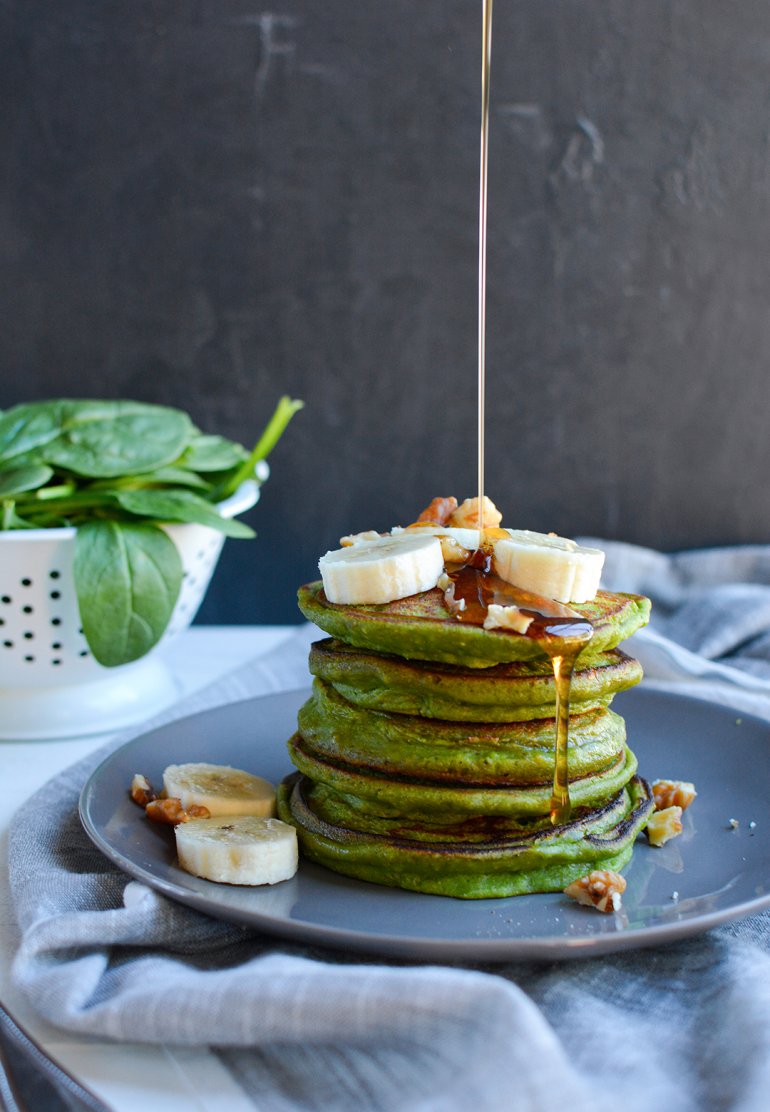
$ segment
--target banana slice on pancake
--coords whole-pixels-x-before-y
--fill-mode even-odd
[[[502,579],[519,588],[564,603],[585,603],[594,599],[599,588],[605,554],[601,550],[580,546],[575,541],[552,534],[545,534],[527,530],[508,530],[511,538],[498,540],[494,547],[495,571]]]
[[[444,563],[441,544],[436,536],[423,534],[421,530],[413,536],[384,537],[378,540],[366,541],[326,553],[318,562],[327,601],[340,604],[383,604],[426,591],[435,587],[444,569]]]
[[[276,812],[276,795],[274,787],[267,780],[240,769],[204,762],[169,765],[163,772],[163,785],[167,796],[179,798],[185,810],[193,804],[206,807],[212,816],[250,815],[260,817],[274,816]]]
[[[290,878],[296,873],[298,865],[298,847],[295,827],[275,818],[261,818],[250,815],[234,815],[217,818],[192,819],[175,827],[177,853],[180,866],[187,872],[214,882],[254,886],[277,883]]]

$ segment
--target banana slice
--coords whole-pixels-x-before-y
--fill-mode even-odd
[[[503,579],[517,587],[559,602],[585,603],[593,599],[599,587],[605,555],[601,550],[581,547],[574,541],[554,535],[522,530],[508,530],[511,538],[499,540],[494,547],[494,561],[496,573]]]
[[[479,545],[480,530],[473,528],[442,526],[431,524],[416,523],[407,527],[394,526],[391,531],[392,537],[411,537],[415,535],[430,535],[440,537],[449,537],[461,546],[471,551],[477,549]]]
[[[163,773],[163,784],[166,795],[180,799],[184,810],[193,804],[205,806],[212,816],[249,815],[263,817],[273,816],[276,812],[276,794],[273,785],[263,779],[248,772],[228,766],[199,762],[168,766]]]
[[[443,570],[443,558],[441,544],[438,537],[420,534],[413,537],[387,537],[374,541],[363,541],[351,546],[328,552],[318,561],[326,597],[330,602],[344,604],[383,604],[434,588]]]
[[[292,877],[298,869],[298,847],[295,827],[275,818],[259,818],[248,814],[229,817],[193,819],[174,828],[179,865],[189,873],[214,882],[254,886],[274,884]]]
[[[431,535],[437,537],[441,544],[443,558],[445,564],[462,563],[479,547],[480,539],[480,533],[478,529],[434,525],[429,523],[425,524],[419,522],[404,528],[395,526],[391,531],[391,535],[396,539],[408,538],[417,535]]]

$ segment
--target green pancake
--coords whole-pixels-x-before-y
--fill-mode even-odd
[[[383,605],[345,605],[329,603],[318,580],[299,589],[298,602],[303,615],[330,635],[358,648],[414,659],[453,664],[469,668],[486,668],[492,665],[542,659],[544,654],[536,640],[510,631],[492,630],[457,621],[446,609],[443,592],[437,588]],[[590,664],[646,624],[649,619],[650,601],[642,596],[599,592],[593,601],[571,608],[593,623],[595,633],[579,658],[580,668]]]
[[[498,842],[532,835],[543,830],[553,831],[550,815],[521,818],[507,816],[478,814],[453,814],[445,811],[437,812],[426,819],[387,811],[369,800],[339,793],[326,784],[312,781],[305,777],[303,781],[303,794],[308,805],[317,817],[332,825],[363,833],[370,833],[425,842],[452,842],[468,844]],[[575,820],[597,813],[597,809],[573,808],[571,818]]]
[[[552,666],[548,658],[476,669],[425,661],[408,661],[396,656],[365,651],[328,637],[311,646],[309,665],[311,673],[332,685],[347,701],[368,709],[454,721],[508,722],[554,717],[555,689]],[[591,665],[577,669],[573,677],[570,704],[575,715],[609,704],[615,694],[638,683],[643,675],[639,662],[616,649],[597,655]]]
[[[298,725],[305,753],[320,760],[343,764],[358,773],[430,780],[435,783],[459,783],[480,788],[549,786],[553,779],[555,722],[551,718],[509,723],[460,723],[368,710],[347,702],[333,687],[316,678],[311,696],[298,713]],[[580,780],[615,767],[624,754],[625,724],[621,717],[604,707],[570,717],[569,766],[571,780]]]
[[[397,772],[375,772],[350,764],[344,759],[332,759],[318,755],[297,732],[288,742],[289,755],[295,767],[311,780],[325,784],[338,793],[355,797],[379,814],[406,815],[416,819],[434,820],[438,814],[448,819],[470,815],[505,816],[524,821],[549,814],[552,791],[552,779],[546,783],[510,784],[407,776]],[[575,808],[603,806],[610,797],[622,789],[636,772],[637,762],[632,752],[625,746],[619,759],[606,769],[570,779],[570,798]]]
[[[636,776],[600,809],[557,827],[544,828],[532,834],[484,842],[422,840],[417,832],[394,834],[365,833],[334,825],[318,815],[312,807],[312,786],[296,773],[281,783],[278,793],[278,816],[296,826],[303,855],[340,873],[382,885],[469,899],[511,896],[535,892],[557,891],[595,868],[619,870],[630,858],[635,838],[648,819],[653,807],[649,786]]]

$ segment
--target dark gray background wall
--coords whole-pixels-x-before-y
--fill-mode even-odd
[[[481,0],[275,0],[264,6],[239,0],[6,0],[0,7],[1,171],[0,202],[0,406],[54,395],[132,397],[182,406],[205,428],[251,442],[282,392],[305,398],[306,405],[273,457],[273,475],[251,519],[259,540],[229,543],[201,616],[202,621],[295,621],[294,588],[315,573],[316,558],[345,532],[406,522],[436,493],[473,494],[476,486],[476,245]],[[495,13],[490,170],[487,490],[514,526],[610,536],[666,548],[768,539],[770,508],[767,359],[770,348],[770,8],[764,1],[498,0]]]

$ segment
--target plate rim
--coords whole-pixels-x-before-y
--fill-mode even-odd
[[[268,700],[280,701],[307,695],[310,688],[305,684],[299,687],[254,696],[199,710],[139,733],[109,753],[91,771],[78,796],[78,813],[82,826],[96,848],[125,873],[172,900],[221,921],[233,923],[294,943],[414,960],[498,962],[592,958],[616,952],[671,944],[770,908],[770,892],[732,906],[692,916],[688,919],[586,936],[555,935],[546,937],[464,938],[443,939],[417,934],[402,935],[382,934],[255,912],[240,915],[218,905],[215,894],[209,897],[155,875],[113,847],[92,820],[88,810],[89,799],[107,766],[115,759],[171,727],[181,727],[186,722],[225,713],[236,713],[243,707]],[[680,705],[688,703],[739,716],[742,721],[770,730],[770,721],[694,695],[643,686],[627,693],[643,701],[653,697]],[[376,888],[383,887],[345,876],[350,884]],[[436,898],[432,894],[411,892],[411,896],[429,901]],[[525,900],[538,899],[540,894],[512,897]],[[213,894],[223,886],[210,882]],[[477,903],[499,903],[491,898]]]

